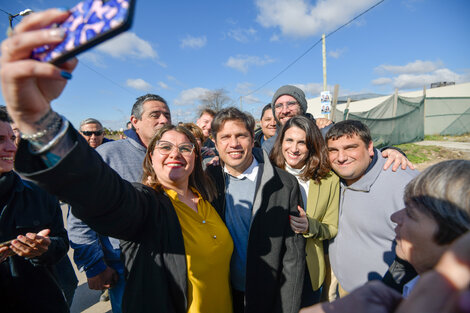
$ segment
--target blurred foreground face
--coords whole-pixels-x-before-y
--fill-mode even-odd
[[[80,131],[81,135],[85,138],[88,143],[92,148],[96,148],[102,144],[104,136],[104,134],[103,130],[99,124],[91,123],[90,124],[86,124],[82,126]]]
[[[17,149],[15,143],[15,136],[9,123],[7,122],[0,122],[0,175],[9,172],[13,169],[14,160]]]
[[[201,128],[205,139],[207,139],[210,135],[211,129],[211,125],[213,118],[214,117],[207,113],[205,113],[196,121],[196,125],[200,127]]]
[[[274,118],[273,113],[271,109],[267,109],[264,113],[260,123],[262,131],[266,140],[275,135],[276,131],[276,122]]]
[[[412,206],[408,206],[403,209],[392,214],[391,220],[397,224],[395,229],[396,235],[396,245],[395,249],[397,256],[405,260],[411,264],[419,274],[421,274],[432,269],[437,263],[439,259],[449,246],[447,245],[438,245],[434,240],[434,236],[438,230],[438,224],[432,216],[425,213],[421,210]]]

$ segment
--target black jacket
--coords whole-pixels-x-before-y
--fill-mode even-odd
[[[29,232],[36,233],[47,228],[51,230],[50,236],[51,242],[47,252],[37,258],[28,259],[15,255],[0,264],[0,300],[2,312],[69,312],[68,307],[56,279],[56,273],[53,265],[59,261],[66,253],[68,249],[68,240],[67,233],[64,228],[62,214],[58,200],[33,184],[22,180],[17,174],[12,171],[0,176],[0,201],[1,205],[0,226],[0,242],[16,238],[19,234],[24,235]]]
[[[72,205],[73,214],[85,222],[93,229],[101,234],[121,239],[121,245],[125,266],[126,284],[122,306],[123,312],[171,312],[187,313],[187,271],[183,237],[178,218],[169,198],[165,193],[159,193],[148,187],[138,183],[132,184],[124,180],[114,171],[106,165],[96,151],[90,148],[81,136],[71,127],[66,135],[71,137],[75,144],[71,151],[61,161],[51,168],[47,168],[39,157],[32,155],[24,142],[20,143],[15,162],[16,169],[29,179],[33,180],[50,192]]]
[[[262,149],[254,148],[253,153],[259,164],[258,178],[253,205],[253,216],[250,228],[247,253],[246,281],[245,294],[245,313],[281,313],[295,313],[299,311],[304,276],[305,260],[305,241],[303,236],[294,234],[289,223],[289,214],[298,215],[297,205],[303,205],[297,180],[291,174],[272,166],[266,154]],[[221,166],[209,166],[207,172],[215,182],[218,193],[213,205],[225,221],[225,175]]]

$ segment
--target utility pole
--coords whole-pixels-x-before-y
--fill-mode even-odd
[[[13,19],[17,17],[18,16],[25,16],[30,14],[34,12],[30,9],[27,9],[15,14],[6,13],[9,15],[9,26],[7,30],[7,36],[9,36],[12,34],[13,30]]]
[[[326,61],[326,47],[325,38],[325,34],[323,34],[322,37],[322,47],[323,65],[323,91],[327,91],[327,80]]]

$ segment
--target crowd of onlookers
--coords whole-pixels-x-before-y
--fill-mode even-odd
[[[152,94],[142,95],[132,106],[129,126],[121,140],[105,139],[103,125],[93,117],[83,120],[76,131],[66,118],[51,109],[51,101],[59,96],[77,63],[75,59],[58,66],[27,59],[33,47],[60,42],[62,34],[38,28],[67,18],[67,12],[52,10],[35,14],[18,25],[13,35],[2,43],[1,72],[2,90],[7,108],[0,108],[0,299],[7,312],[68,312],[78,282],[66,253],[70,244],[74,251],[73,261],[86,275],[89,288],[106,291],[114,312],[363,312],[470,312],[470,160],[443,161],[419,173],[400,150],[393,147],[376,150],[368,127],[360,121],[348,120],[335,123],[324,118],[315,118],[308,113],[305,93],[296,86],[285,85],[276,90],[270,103],[261,110],[260,129],[255,129],[255,117],[232,106],[219,111],[203,110],[195,123],[172,124],[171,112],[165,98]],[[67,231],[63,223],[59,199],[68,205]]]

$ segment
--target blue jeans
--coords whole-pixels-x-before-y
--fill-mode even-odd
[[[121,307],[122,303],[122,299],[125,287],[125,280],[123,272],[122,274],[119,274],[119,279],[116,285],[109,289],[109,295],[112,307],[112,312],[115,313],[121,313],[122,311]]]

